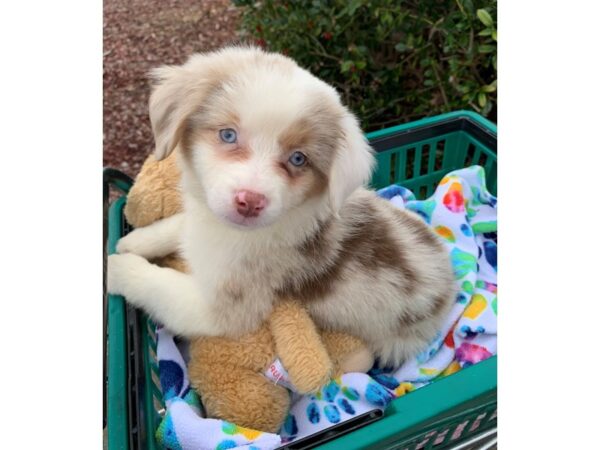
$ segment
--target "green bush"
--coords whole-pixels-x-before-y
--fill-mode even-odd
[[[270,49],[289,55],[313,73],[336,87],[346,103],[360,118],[365,130],[374,130],[396,123],[458,109],[471,109],[496,120],[496,0],[367,0],[257,1],[235,0],[234,4],[241,9],[241,37]]]

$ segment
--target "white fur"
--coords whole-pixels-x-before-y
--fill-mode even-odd
[[[108,260],[107,284],[110,293],[126,295],[127,301],[136,306],[143,308],[154,317],[158,317],[166,327],[183,335],[193,336],[198,334],[200,328],[205,335],[215,335],[223,332],[214,326],[215,322],[210,304],[198,300],[198,294],[192,278],[188,275],[169,268],[161,268],[150,263],[142,257],[131,253],[109,255]]]
[[[184,220],[184,215],[180,213],[156,222],[145,227],[138,229],[119,240],[116,247],[117,253],[134,253],[148,259],[152,259],[170,254],[178,249],[182,225]]]
[[[359,126],[355,117],[348,115],[343,119],[343,126],[346,140],[348,144],[344,149],[344,153],[334,160],[332,168],[330,183],[330,199],[333,211],[337,213],[342,206],[345,200],[359,187],[364,185],[369,181],[375,162],[370,151],[370,147]]]

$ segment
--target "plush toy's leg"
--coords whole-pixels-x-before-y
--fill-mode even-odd
[[[278,432],[286,417],[290,406],[290,394],[283,386],[275,385],[262,374],[234,365],[222,365],[218,367],[212,366],[200,368],[196,371],[190,367],[189,374],[193,386],[199,394],[208,417],[220,418],[244,427],[267,432]]]
[[[291,382],[299,393],[308,393],[316,391],[326,384],[329,380],[333,370],[333,364],[314,324],[307,311],[298,303],[291,301],[286,301],[277,306],[270,317],[270,328],[274,339],[276,352],[288,373]]]
[[[116,248],[118,253],[132,253],[150,259],[167,255],[177,250],[179,245],[180,239],[181,229],[183,225],[183,214],[179,213],[164,219],[155,222],[147,226],[133,230],[133,231],[119,240]]]
[[[198,290],[190,275],[185,274],[169,268],[162,268],[151,264],[142,257],[132,254],[115,254],[108,257],[107,266],[107,291],[112,294],[125,296],[128,302],[143,309],[174,333],[182,336],[215,335],[221,334],[223,330],[217,328],[210,305],[199,297]]]
[[[325,346],[335,366],[335,375],[338,376],[345,373],[356,372],[366,372],[371,369],[374,363],[374,357],[373,353],[363,341],[347,334],[339,332],[328,332],[322,332],[322,338]]]
[[[272,338],[267,325],[254,332],[237,339],[218,337],[208,338],[204,337],[193,340],[190,344],[190,361],[188,367],[188,374],[192,385],[202,398],[208,416],[220,418],[250,428],[262,431],[277,432],[289,411],[290,399],[288,391],[280,385],[276,385],[262,374],[275,357]]]

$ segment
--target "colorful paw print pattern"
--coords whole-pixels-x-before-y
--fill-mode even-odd
[[[281,440],[278,435],[266,433],[241,427],[223,420],[203,418],[183,399],[177,398],[172,400],[163,419],[156,432],[156,438],[162,448],[175,450],[209,449],[220,450],[238,448],[261,450],[275,448],[281,444]]]
[[[292,406],[289,414],[281,430],[282,441],[286,443],[304,437],[353,417],[375,409],[384,410],[397,395],[384,387],[375,379],[366,374],[358,373],[351,373],[335,379],[316,393],[308,396],[300,397]]]
[[[391,190],[386,197],[396,206],[418,213],[446,245],[456,280],[456,302],[439,333],[426,348],[413,359],[405,362],[400,368],[374,369],[369,373],[378,383],[397,396],[407,391],[398,390],[401,385],[410,386],[414,389],[424,385],[439,377],[451,375],[464,367],[485,360],[496,353],[497,313],[497,199],[488,192],[485,186],[485,173],[482,167],[474,166],[449,173],[442,179],[433,195],[425,201],[418,201],[404,191],[401,197],[394,197]]]
[[[477,257],[472,254],[468,252],[463,251],[457,247],[456,247],[451,250],[450,254],[455,276],[457,279],[461,279],[470,274],[477,272]]]
[[[463,342],[460,347],[456,351],[456,355],[457,361],[462,362],[464,367],[480,362],[488,358],[493,355],[489,350],[482,346],[474,344],[467,342]]]
[[[456,182],[452,182],[443,197],[443,203],[446,208],[452,212],[456,213],[460,213],[465,211],[465,199],[463,195],[462,186],[461,184]]]
[[[160,378],[163,395],[163,399],[168,400],[182,393],[184,378],[184,372],[180,365],[173,361],[167,360],[159,361],[159,371],[161,374]]]
[[[156,438],[159,443],[160,441],[164,448],[175,450],[179,450],[182,448],[178,440],[177,435],[174,428],[173,419],[171,416],[166,416],[162,421],[156,432]]]
[[[168,406],[171,399],[186,397],[190,389],[189,381],[187,375],[186,364],[173,339],[164,339],[160,340],[160,335],[170,336],[166,329],[158,326],[156,332],[158,338],[157,347],[157,352],[166,356],[159,359],[158,365],[159,369],[161,390],[163,394],[163,399]]]
[[[379,196],[385,199],[390,200],[396,197],[401,197],[403,201],[407,201],[416,200],[416,198],[410,190],[398,185],[391,185],[378,191]]]
[[[450,228],[447,227],[442,225],[439,225],[434,228],[434,231],[441,237],[451,243],[455,243],[456,239],[453,232]]]
[[[315,394],[302,396],[291,392],[292,405],[279,433],[275,434],[248,429],[226,421],[204,417],[199,398],[189,384],[185,362],[177,343],[167,331],[161,328],[157,329],[160,380],[167,411],[156,433],[157,440],[163,448],[175,450],[207,449],[212,450],[238,449],[251,450],[263,450],[272,449],[330,427],[356,416],[374,410],[384,410],[394,399],[407,394],[440,378],[454,374],[463,368],[480,362],[496,354],[497,312],[497,201],[486,189],[484,171],[479,165],[449,173],[443,178],[435,192],[429,199],[419,201],[411,191],[395,184],[377,193],[399,208],[405,208],[419,215],[446,246],[456,281],[456,300],[440,331],[420,353],[397,368],[375,366],[368,374],[350,373],[333,380]]]

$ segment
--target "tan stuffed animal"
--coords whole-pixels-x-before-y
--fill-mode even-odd
[[[290,395],[286,388],[270,380],[264,375],[277,357],[288,372],[290,381],[299,393],[309,393],[317,390],[333,377],[349,372],[365,372],[373,365],[373,354],[362,341],[343,333],[319,331],[300,303],[291,299],[276,306],[268,320],[259,330],[237,339],[218,337],[200,337],[190,343],[189,379],[192,385],[198,392],[208,416],[223,419],[245,427],[268,432],[277,432],[285,419],[290,405]],[[128,222],[136,228],[143,227],[181,211],[182,206],[179,185],[180,174],[174,153],[163,161],[158,161],[151,155],[147,158],[128,196],[125,213]],[[185,272],[187,269],[182,259],[174,254],[152,261],[157,264]]]

